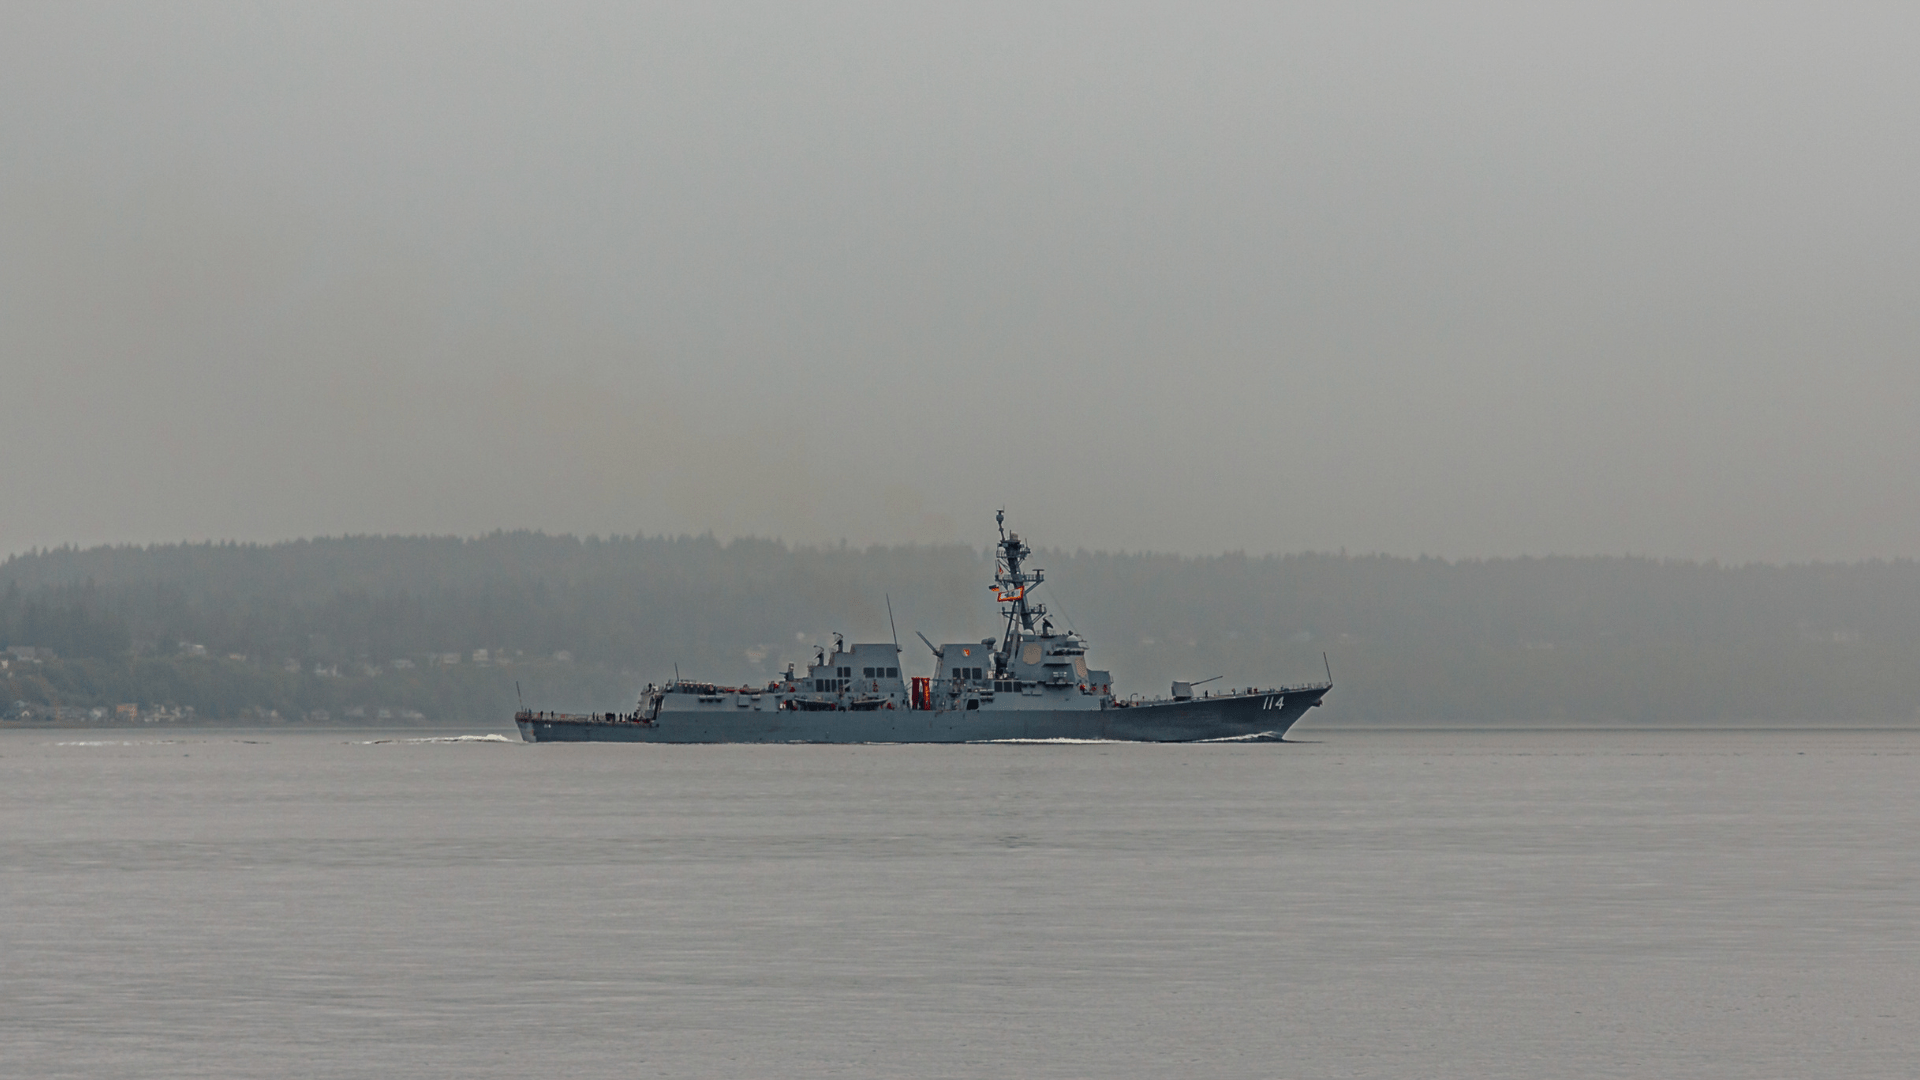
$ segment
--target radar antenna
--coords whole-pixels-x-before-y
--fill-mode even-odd
[[[889,619],[890,630],[893,638],[893,642],[897,656],[901,651],[895,622],[890,602],[890,594],[882,594],[885,596]]]

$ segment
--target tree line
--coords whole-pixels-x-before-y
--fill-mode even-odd
[[[342,537],[269,544],[208,543],[36,550],[0,562],[0,645],[47,648],[55,660],[11,663],[3,693],[9,700],[177,701],[208,717],[270,707],[290,716],[403,699],[441,719],[502,716],[531,681],[549,707],[626,709],[642,684],[681,673],[728,682],[763,682],[837,633],[876,642],[902,635],[904,665],[915,673],[931,665],[914,629],[937,641],[982,639],[997,632],[989,551],[959,545],[795,546],[769,540],[698,537],[585,538],[503,531],[482,537]],[[1310,681],[1331,664],[1338,688],[1315,721],[1913,721],[1920,706],[1920,565],[1911,561],[1743,566],[1626,557],[1454,560],[1325,554],[1185,556],[1043,549],[1036,560],[1050,579],[1040,592],[1057,624],[1080,629],[1122,693],[1163,693],[1170,679],[1220,676],[1223,687]]]

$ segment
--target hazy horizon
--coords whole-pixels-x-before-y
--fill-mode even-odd
[[[1777,563],[1920,557],[1919,470],[1920,206],[1909,196],[1920,155],[1920,78],[1910,60],[1920,12],[1905,6],[1417,6],[881,5],[345,4],[314,6],[10,4],[0,26],[0,555],[49,546],[376,534],[758,535],[799,543],[989,542],[994,509],[1045,548],[1202,554],[1341,550],[1461,558],[1562,554]]]
[[[879,551],[956,546],[990,557],[993,547],[989,541],[973,542],[964,538],[857,542],[849,537],[798,539],[753,533],[726,535],[713,530],[600,533],[498,527],[470,532],[358,532],[252,539],[233,537],[81,542],[67,541],[0,553],[0,564],[68,551],[81,554],[105,550],[160,551],[187,547],[237,545],[268,549],[283,546],[367,539],[482,541],[502,535],[532,535],[586,543],[670,540],[713,540],[724,548],[735,543],[772,543],[793,551]],[[1797,567],[1892,565],[1920,562],[1920,556],[1867,556],[1840,559],[1734,560],[1715,557],[1663,556],[1639,552],[1524,552],[1488,555],[1443,555],[1340,548],[1308,548],[1268,551],[1241,548],[1191,551],[1087,545],[1053,545],[1029,536],[1040,555],[1085,555],[1175,558],[1190,562],[1228,558],[1271,559],[1310,557],[1407,562],[1431,560],[1454,565],[1560,561],[1617,560],[1668,565],[1718,566],[1728,569],[1792,569]]]

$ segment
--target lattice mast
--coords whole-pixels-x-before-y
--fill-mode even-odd
[[[1024,569],[1023,564],[1032,552],[1016,533],[1009,533],[1004,526],[1004,507],[995,514],[1000,536],[997,548],[995,584],[991,587],[1003,607],[1002,614],[1006,624],[999,648],[994,655],[996,677],[1005,677],[1023,635],[1034,633],[1036,619],[1041,620],[1043,637],[1052,628],[1044,618],[1047,612],[1045,605],[1028,600],[1028,592],[1044,580],[1044,570]]]

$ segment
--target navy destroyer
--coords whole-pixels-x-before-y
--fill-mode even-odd
[[[1074,630],[1058,631],[1031,591],[1044,580],[1044,571],[1026,565],[1032,551],[1017,533],[1006,532],[1002,510],[993,592],[1005,624],[1000,638],[938,645],[919,635],[933,654],[929,675],[904,674],[898,642],[848,644],[836,634],[832,650],[820,646],[803,674],[790,664],[783,676],[763,685],[729,686],[676,678],[662,686],[649,685],[632,713],[566,714],[521,709],[514,720],[528,742],[626,741],[676,743],[951,743],[1029,740],[1106,740],[1176,742],[1281,737],[1307,710],[1320,704],[1333,682],[1220,692],[1195,692],[1196,682],[1174,682],[1166,699],[1123,698],[1113,694],[1110,672],[1087,666],[1087,641]]]

